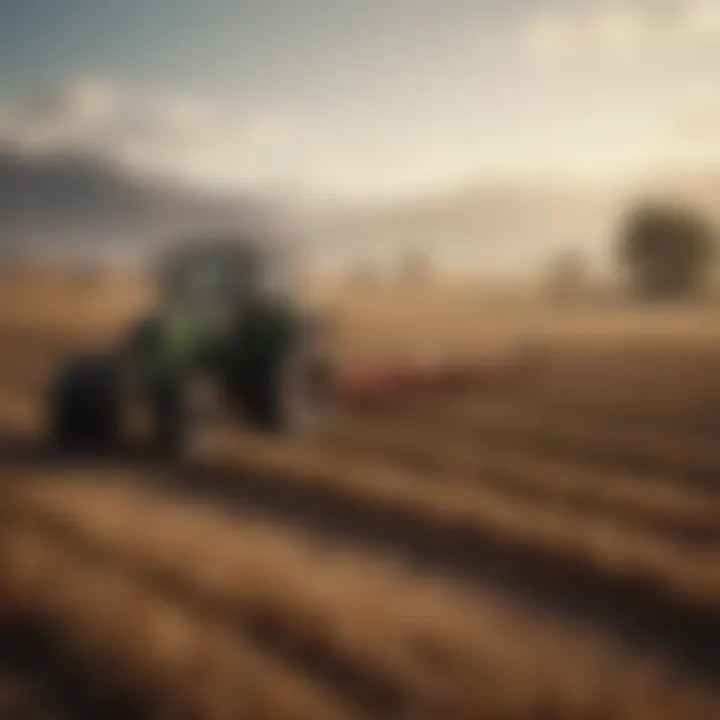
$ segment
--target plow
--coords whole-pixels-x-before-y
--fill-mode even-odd
[[[60,450],[116,446],[128,440],[128,418],[140,411],[147,419],[147,440],[155,450],[175,456],[189,446],[210,402],[220,402],[243,420],[264,432],[310,437],[320,435],[330,422],[336,408],[376,410],[438,395],[513,386],[528,381],[538,369],[538,355],[532,348],[518,346],[505,352],[472,359],[413,355],[342,364],[331,358],[331,324],[322,317],[299,308],[292,262],[272,245],[233,238],[180,243],[161,259],[157,271],[158,298],[153,308],[133,323],[116,347],[72,359],[52,380],[48,401],[48,427],[51,443]]]
[[[338,368],[336,372],[335,397],[337,402],[351,409],[378,409],[420,399],[482,390],[489,391],[516,388],[532,380],[539,368],[537,353],[518,345],[502,353],[489,354],[471,359],[463,358],[444,357],[429,362],[415,359],[411,357],[392,361],[377,361]]]

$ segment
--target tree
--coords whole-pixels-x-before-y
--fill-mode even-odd
[[[687,208],[669,205],[649,204],[634,209],[625,220],[619,239],[618,255],[622,272],[627,276],[632,294],[639,299],[651,301],[686,299],[695,296],[702,291],[716,250],[716,241],[714,229],[705,217]]]

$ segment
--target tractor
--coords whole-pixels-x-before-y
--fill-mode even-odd
[[[322,435],[337,408],[383,409],[409,398],[523,384],[536,374],[541,358],[533,344],[472,362],[441,358],[403,358],[371,362],[345,368],[333,367],[330,358],[330,324],[321,316],[302,310],[295,291],[298,265],[285,247],[234,237],[183,242],[161,257],[156,272],[160,295],[154,308],[131,326],[116,348],[75,358],[63,368],[50,385],[49,433],[53,446],[60,450],[125,446],[139,434],[131,418],[143,417],[141,436],[159,453],[173,456],[191,449],[213,408],[225,408],[263,432],[312,438]]]
[[[51,383],[49,429],[52,442],[58,449],[109,448],[128,441],[128,417],[142,415],[148,445],[163,454],[176,455],[189,447],[209,398],[220,399],[223,405],[264,431],[305,436],[320,433],[327,419],[332,400],[330,367],[325,352],[326,324],[319,317],[301,309],[294,296],[298,267],[288,250],[269,243],[229,238],[191,240],[175,246],[161,257],[156,271],[159,298],[150,312],[133,323],[117,347],[76,358],[64,367]]]

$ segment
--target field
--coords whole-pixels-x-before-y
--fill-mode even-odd
[[[217,426],[199,459],[174,465],[132,457],[59,464],[45,457],[36,444],[42,430],[42,388],[54,366],[76,348],[108,341],[145,300],[142,290],[118,285],[75,287],[59,278],[7,278],[0,283],[0,632],[0,718],[139,718],[177,720],[388,718],[394,720],[567,719],[708,720],[720,717],[720,343],[717,317],[690,310],[627,311],[585,309],[561,313],[487,298],[472,289],[322,291],[310,299],[333,309],[339,325],[338,361],[410,348],[477,355],[530,335],[544,350],[543,371],[526,385],[423,400],[382,413],[344,411],[326,440],[306,445],[256,435],[240,427]]]

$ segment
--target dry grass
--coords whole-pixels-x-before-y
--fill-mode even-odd
[[[49,464],[27,446],[27,434],[39,430],[41,396],[37,393],[55,362],[76,345],[107,341],[146,299],[143,288],[118,285],[91,291],[51,279],[0,285],[0,417],[5,455],[0,458],[4,497],[0,518],[0,645],[0,708],[19,708],[34,718],[100,717],[195,718],[360,718],[472,720],[479,718],[601,718],[711,720],[720,714],[720,480],[720,460],[714,430],[720,417],[719,343],[713,338],[714,317],[688,311],[554,315],[528,305],[491,304],[474,289],[380,289],[367,296],[317,287],[312,302],[330,303],[342,323],[338,351],[348,356],[420,346],[426,333],[438,344],[469,356],[528,332],[546,344],[549,365],[538,383],[510,393],[429,400],[382,415],[348,414],[321,445],[302,445],[256,436],[238,428],[218,427],[200,460],[180,467],[137,460],[97,462],[94,467]]]

